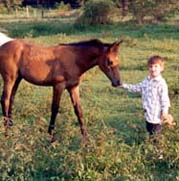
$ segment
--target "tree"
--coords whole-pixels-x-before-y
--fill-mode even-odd
[[[129,0],[121,0],[122,6],[122,15],[125,16],[128,14],[129,8]]]
[[[77,19],[76,24],[84,26],[87,25],[107,24],[111,22],[111,15],[113,14],[115,6],[112,0],[90,0],[86,2],[84,6],[84,11],[82,15]]]
[[[6,9],[7,7],[8,13],[9,13],[11,9],[11,1],[9,0],[5,0],[4,2]]]
[[[130,0],[129,9],[130,11],[134,16],[139,24],[145,23],[144,22],[146,17],[150,17],[154,19],[155,20],[160,21],[164,19],[165,17],[171,13],[175,12],[175,11],[179,10],[179,1],[177,0],[132,0],[131,2]]]

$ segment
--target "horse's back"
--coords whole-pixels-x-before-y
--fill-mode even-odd
[[[12,53],[16,50],[18,50],[16,49],[22,47],[24,43],[23,40],[19,39],[13,39],[10,41],[8,41],[1,46],[0,47],[0,53],[2,54],[4,52],[8,52],[6,53],[12,52]]]
[[[56,75],[56,72],[60,73],[62,69],[59,62],[59,58],[55,52],[61,49],[57,46],[47,46],[35,45],[31,44],[19,39],[12,41],[5,44],[1,47],[0,48],[0,72],[4,77],[7,74],[11,76],[17,76],[18,74],[23,78],[29,82],[39,85],[50,84],[50,82],[53,78],[53,75]]]
[[[10,41],[6,43],[1,46],[0,47],[0,62],[2,62],[2,60],[5,64],[9,62],[7,61],[10,61],[11,58],[13,58],[13,60],[17,59],[18,56],[21,52],[23,48],[24,44],[25,43],[21,40],[12,40],[14,41]]]
[[[15,75],[18,70],[18,66],[20,59],[21,54],[23,46],[23,44],[24,44],[22,40],[14,40],[6,43],[1,46],[0,47],[0,72],[3,77],[5,77],[7,75],[11,76]]]

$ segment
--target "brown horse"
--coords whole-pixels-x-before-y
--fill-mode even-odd
[[[29,44],[20,39],[16,39],[5,44],[0,47],[0,72],[4,82],[3,91],[1,99],[2,110],[5,118],[5,129],[12,125],[11,116],[15,93],[21,80],[24,79],[33,84],[43,86],[53,86],[53,96],[51,108],[51,117],[48,131],[51,135],[54,129],[56,116],[58,112],[60,99],[62,93],[66,88],[70,95],[74,110],[80,125],[82,135],[86,138],[87,132],[84,124],[84,120],[82,110],[80,103],[79,86],[82,75],[91,68],[97,65],[106,75],[112,83],[112,87],[120,86],[121,82],[119,72],[118,49],[122,41],[118,41],[110,44],[108,43],[104,43],[97,39],[75,43],[65,44],[61,44],[57,46],[52,46],[48,47]]]

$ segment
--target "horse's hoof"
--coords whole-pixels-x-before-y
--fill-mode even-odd
[[[4,125],[5,127],[9,127],[13,126],[13,121],[11,120],[5,120]]]
[[[50,125],[48,129],[48,133],[51,135],[53,135],[54,131],[54,126],[52,125]]]
[[[84,134],[81,140],[81,143],[83,147],[88,147],[91,143],[90,139],[88,135],[85,135],[84,137]]]
[[[53,143],[56,141],[57,141],[57,139],[55,135],[52,135],[50,142]]]
[[[48,132],[50,136],[51,142],[52,143],[56,141],[57,140],[55,134],[56,136],[56,133],[53,126],[53,129],[50,127],[49,126]]]

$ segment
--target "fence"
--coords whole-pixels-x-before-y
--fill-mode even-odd
[[[16,21],[21,20],[30,20],[43,19],[66,18],[72,18],[76,17],[80,15],[80,10],[69,10],[53,9],[35,8],[31,8],[27,7],[19,10],[17,8],[16,10],[10,13],[1,13],[0,11],[0,22],[3,21],[12,20]]]

